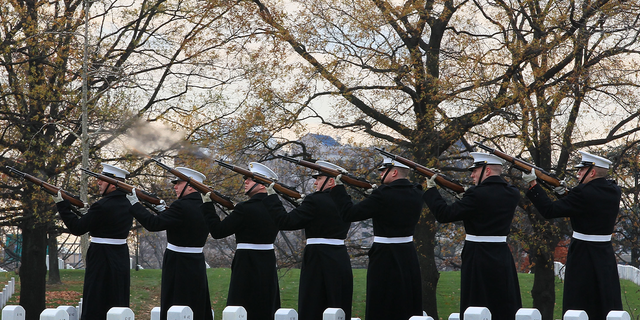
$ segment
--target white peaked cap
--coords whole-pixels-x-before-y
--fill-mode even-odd
[[[117,178],[119,178],[126,179],[126,177],[130,172],[116,166],[111,165],[104,163],[100,163],[103,167],[102,174],[109,175],[111,175]]]
[[[181,173],[185,175],[195,181],[202,183],[206,177],[203,173],[197,171],[189,168],[183,167],[176,167],[175,169]],[[177,179],[178,182],[181,179]]]
[[[576,165],[576,168],[579,168],[587,166],[594,166],[602,168],[609,169],[609,168],[612,163],[611,161],[605,158],[595,155],[582,151],[578,151],[582,154],[582,159],[580,164]]]
[[[266,166],[260,163],[256,162],[250,162],[249,165],[249,170],[253,173],[267,178],[273,180],[278,180],[278,177],[276,173]]]
[[[387,168],[394,167],[405,168],[410,169],[409,167],[399,162],[387,157],[383,157],[383,161],[381,167],[378,168],[378,170],[383,170]]]
[[[470,155],[473,157],[474,161],[473,165],[468,169],[470,170],[485,165],[502,165],[503,163],[502,159],[492,154],[480,152],[470,152]]]
[[[336,170],[342,173],[348,173],[347,170],[339,166],[329,162],[319,160],[315,162],[319,166],[323,167]],[[312,175],[312,177],[316,178],[319,176],[326,176],[326,174],[320,171],[318,171],[318,172]]]

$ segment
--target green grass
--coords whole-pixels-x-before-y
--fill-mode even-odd
[[[160,284],[161,270],[145,270],[135,271],[131,270],[131,307],[136,315],[136,319],[148,320],[151,307],[159,306]],[[59,305],[76,305],[81,295],[84,270],[61,270],[62,285],[47,285],[47,307],[55,307]],[[438,310],[440,318],[446,320],[451,312],[459,312],[459,290],[460,272],[441,272],[438,288]],[[216,320],[221,319],[222,311],[225,306],[230,274],[230,269],[226,268],[207,269],[212,306],[216,312]],[[280,291],[282,308],[297,308],[297,300],[299,269],[293,269],[280,272]],[[366,278],[366,269],[354,269],[354,292],[353,317],[364,318]],[[640,287],[629,281],[621,280],[624,309],[630,313],[633,319],[637,319],[640,314]],[[519,274],[519,278],[524,307],[532,307],[532,299],[530,293],[533,284],[534,274]],[[554,314],[554,319],[561,319],[562,291],[562,282],[556,278],[556,306]],[[5,283],[12,277],[18,278],[14,273],[0,273],[0,284]],[[15,294],[8,304],[17,304],[19,295]]]

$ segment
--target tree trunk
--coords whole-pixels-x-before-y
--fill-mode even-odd
[[[47,227],[42,224],[34,224],[34,219],[28,219],[30,220],[21,226],[23,238],[23,243],[21,265],[19,273],[22,290],[20,292],[20,305],[25,309],[26,315],[26,320],[38,320],[41,312],[45,309],[46,271],[45,257],[46,255],[45,249],[47,245]]]
[[[48,284],[60,284],[61,282],[59,269],[58,264],[58,247],[57,238],[58,232],[52,226],[52,230],[48,233],[48,249],[49,257]]]
[[[435,220],[433,216],[425,208],[419,222],[416,227],[415,236],[415,240],[421,272],[423,310],[434,319],[439,319],[437,307],[437,298],[436,291],[439,278],[439,273],[435,262],[434,247],[436,231]]]
[[[543,244],[540,246],[532,247],[533,259],[532,258],[533,266],[532,270],[534,273],[534,283],[531,292],[533,300],[533,308],[537,308],[540,312],[543,320],[554,320],[553,316],[555,303],[555,277],[554,270],[553,249]]]

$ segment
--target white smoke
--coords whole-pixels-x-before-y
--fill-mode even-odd
[[[160,153],[165,153],[169,151],[179,149],[184,142],[185,133],[173,129],[159,122],[147,122],[141,120],[128,130],[122,139],[124,147],[128,150],[148,154]]]

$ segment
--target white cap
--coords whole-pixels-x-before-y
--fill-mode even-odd
[[[102,174],[108,176],[125,179],[126,177],[130,172],[116,166],[111,165],[104,163],[100,163],[103,167]]]
[[[474,161],[474,162],[471,167],[468,168],[468,170],[472,170],[478,167],[482,167],[484,165],[502,165],[503,163],[502,159],[492,154],[485,153],[479,152],[472,152],[469,154],[473,157]]]
[[[348,173],[347,170],[339,166],[329,162],[319,160],[315,162],[317,165],[331,169],[336,170],[342,173]],[[319,176],[328,176],[328,175],[320,171],[312,175],[313,178],[317,178]]]
[[[387,157],[384,157],[383,160],[381,167],[378,168],[378,170],[382,171],[382,170],[393,167],[405,168],[410,169],[409,167],[399,162]]]
[[[609,168],[612,163],[611,161],[605,158],[595,155],[582,151],[578,151],[581,153],[582,157],[581,163],[575,166],[576,168],[580,168],[588,166],[594,166],[602,168],[609,169]]]
[[[266,166],[260,163],[256,162],[250,162],[249,165],[249,170],[253,173],[267,178],[275,181],[279,179],[276,173]]]
[[[197,171],[189,168],[183,167],[176,167],[175,169],[179,172],[185,175],[195,181],[202,183],[206,177],[205,175],[200,172]],[[177,179],[172,181],[174,184],[182,180],[178,178]]]

